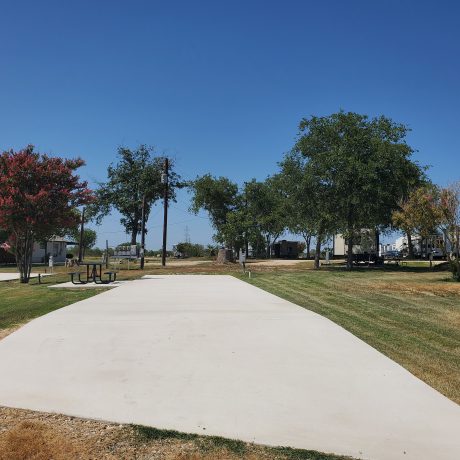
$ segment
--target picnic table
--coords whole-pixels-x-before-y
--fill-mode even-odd
[[[86,266],[86,282],[90,282],[90,278],[94,283],[97,283],[97,279],[99,279],[102,283],[102,263],[94,262],[81,262],[80,265],[82,266]],[[90,266],[91,268],[91,273],[90,270]]]
[[[77,265],[82,266],[86,266],[86,280],[82,280],[81,277],[82,273],[78,272],[69,273],[73,284],[85,284],[91,281],[97,284],[108,284],[116,281],[116,272],[111,271],[103,273],[109,275],[109,280],[102,280],[102,263],[98,262],[81,262]],[[75,282],[74,276],[78,276],[78,282]]]

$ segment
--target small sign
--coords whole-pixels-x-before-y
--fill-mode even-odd
[[[114,257],[121,258],[137,258],[139,255],[139,251],[137,245],[126,245],[124,246],[118,246],[114,251]]]

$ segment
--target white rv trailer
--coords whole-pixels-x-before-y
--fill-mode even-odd
[[[362,229],[359,235],[354,237],[353,252],[355,261],[360,262],[377,262],[379,258],[379,232],[374,230]],[[336,234],[333,238],[333,258],[346,258],[348,253],[348,240],[341,234]]]

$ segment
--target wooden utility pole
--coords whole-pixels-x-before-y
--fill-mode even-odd
[[[168,178],[169,162],[168,158],[165,158],[164,163],[164,171],[161,180],[164,185],[164,211],[163,234],[162,257],[162,266],[166,266],[166,255],[167,233],[168,207],[168,201],[169,189]]]
[[[80,236],[79,243],[79,251],[78,262],[80,263],[82,262],[83,252],[83,246],[84,228],[85,208],[83,208],[81,216]]]
[[[109,249],[108,240],[106,240],[106,255],[105,266],[107,270],[109,267]]]
[[[144,256],[145,248],[145,207],[146,203],[145,194],[143,195],[142,204],[142,210],[141,231],[141,255],[140,268],[144,270],[145,258],[145,254]]]

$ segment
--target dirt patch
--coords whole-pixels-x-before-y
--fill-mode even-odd
[[[134,459],[183,460],[214,459],[231,460],[243,457],[249,460],[274,458],[263,456],[252,456],[245,457],[237,456],[224,449],[202,453],[195,440],[158,437],[150,439],[140,436],[135,427],[84,419],[62,415],[37,412],[18,409],[0,407],[0,460],[54,460],[73,459],[88,460],[92,459],[103,460]]]
[[[25,459],[44,460],[64,460],[78,457],[78,452],[75,446],[64,437],[45,425],[41,423],[33,421],[23,421],[0,437],[0,460],[10,460],[14,459],[19,460]]]
[[[223,438],[182,433],[84,419],[63,415],[0,407],[0,460],[121,460],[292,460],[296,459],[315,460],[338,460],[346,457],[322,454],[312,451],[303,451],[286,448],[272,448]]]

